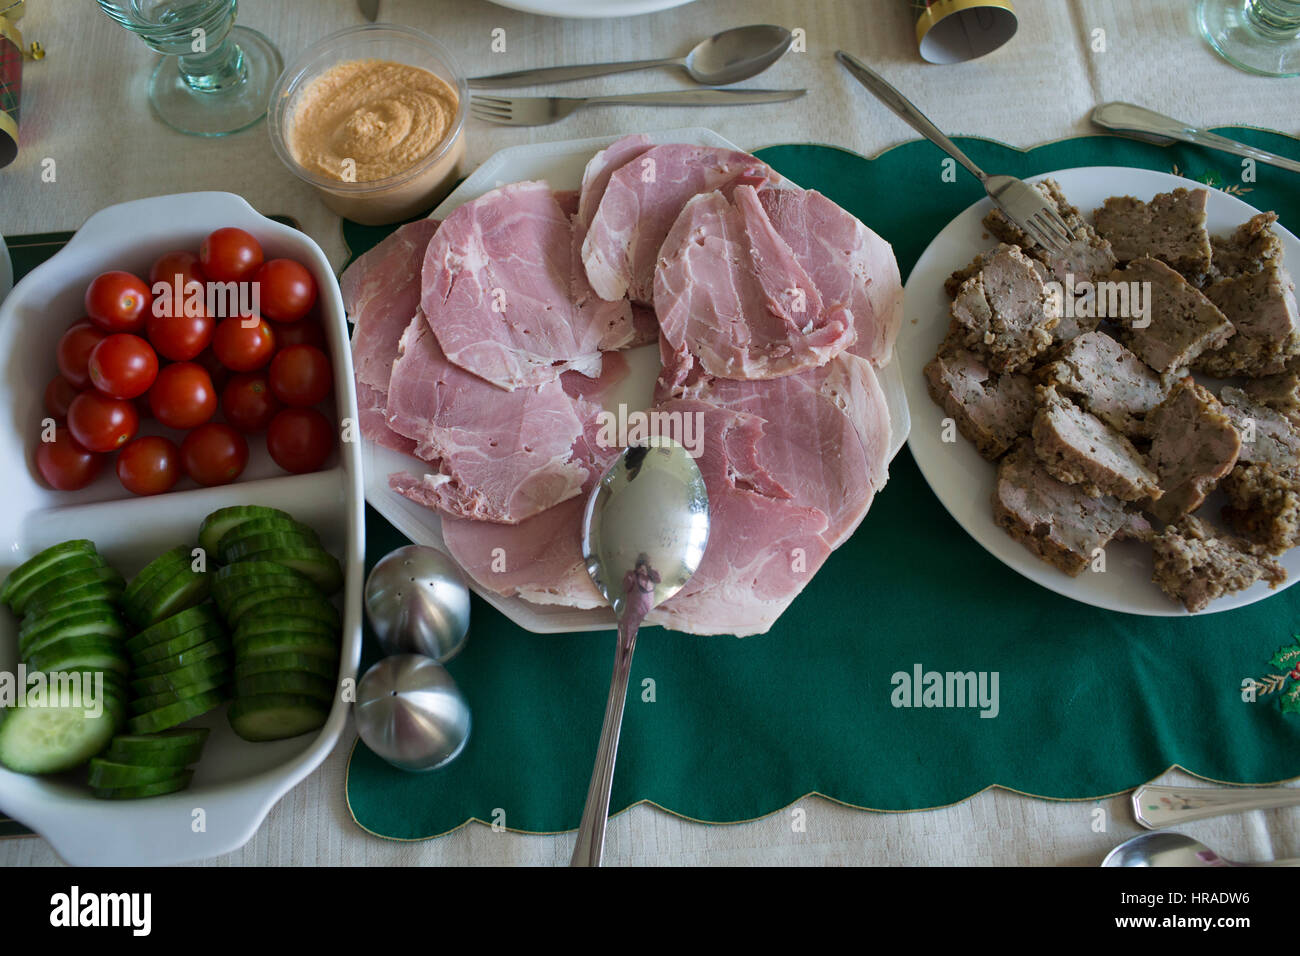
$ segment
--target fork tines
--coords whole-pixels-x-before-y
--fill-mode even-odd
[[[508,98],[474,94],[470,98],[470,112],[475,118],[491,122],[501,122],[510,118],[512,101]]]

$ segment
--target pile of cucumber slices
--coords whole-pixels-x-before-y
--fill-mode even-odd
[[[161,795],[187,787],[209,731],[180,727],[230,701],[229,725],[249,741],[279,740],[315,730],[325,723],[337,692],[341,631],[339,612],[331,598],[344,582],[339,562],[322,546],[314,530],[279,509],[239,505],[215,511],[202,522],[197,547],[181,545],[152,560],[127,584],[87,540],[69,541],[44,550],[12,572],[0,587],[0,601],[20,616],[19,655],[29,675],[37,672],[51,683],[85,679],[84,689],[56,700],[20,694],[16,706],[0,711],[0,765],[28,774],[58,773],[89,765],[89,784],[95,796],[116,799]]]

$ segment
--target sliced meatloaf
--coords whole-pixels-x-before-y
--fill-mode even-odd
[[[1300,475],[1293,469],[1279,470],[1267,464],[1240,462],[1220,484],[1229,501],[1222,511],[1223,518],[1232,529],[1263,549],[1267,554],[1280,555],[1300,543]]]
[[[1153,532],[1143,517],[1130,511],[1116,498],[1090,496],[1079,486],[1062,483],[1051,475],[1026,439],[1000,461],[992,503],[995,521],[1011,536],[1040,558],[1072,576],[1082,573],[1112,539],[1127,537],[1145,538]]]
[[[1251,380],[1244,384],[1243,390],[1251,400],[1279,412],[1294,425],[1300,427],[1300,372],[1295,367],[1300,364],[1295,358],[1288,362],[1288,370],[1281,373]]]
[[[1077,281],[1094,280],[1107,274],[1116,266],[1117,260],[1109,242],[1101,236],[1083,217],[1077,207],[1070,203],[1055,180],[1045,179],[1032,185],[1054,206],[1076,238],[1060,254],[1050,251],[1036,243],[1007,219],[1001,211],[995,208],[984,218],[983,223],[986,229],[999,240],[1022,247],[1035,259],[1044,263],[1052,278],[1064,283],[1070,275]]]
[[[1168,389],[1158,376],[1128,349],[1101,330],[1080,335],[1066,343],[1054,360],[1040,370],[1042,380],[1079,401],[1086,409],[1130,438],[1144,436],[1144,423],[1149,413],[1166,398]]]
[[[1300,350],[1300,318],[1293,284],[1279,257],[1266,260],[1260,270],[1222,279],[1208,286],[1204,293],[1223,313],[1233,325],[1235,333],[1221,348],[1201,353],[1194,365],[1195,369],[1212,376],[1224,378],[1238,376],[1257,377],[1282,373],[1287,361]]]
[[[993,258],[1004,245],[1015,245],[1012,243],[1006,243],[977,254],[969,264],[955,271],[945,280],[944,289],[950,299],[955,298],[960,290],[961,286],[969,279],[977,275],[983,268],[986,262]],[[1037,260],[1032,260],[1036,270],[1045,283],[1051,278],[1046,266]]]
[[[1197,613],[1218,597],[1248,588],[1263,578],[1273,589],[1286,579],[1286,571],[1274,561],[1260,554],[1249,543],[1233,537],[1215,534],[1214,529],[1196,517],[1189,514],[1153,539],[1154,569],[1152,580],[1170,597],[1182,603],[1189,612]]]
[[[1136,289],[1144,307],[1139,314],[1111,318],[1123,328],[1122,336],[1130,349],[1156,372],[1164,374],[1186,367],[1206,350],[1221,348],[1234,333],[1233,326],[1216,306],[1182,276],[1160,260],[1144,257],[1133,260],[1125,268],[1111,272],[1108,282],[1139,283]],[[1130,294],[1130,313],[1139,312]]]
[[[1300,432],[1285,415],[1265,405],[1252,401],[1245,391],[1234,387],[1225,387],[1219,392],[1225,413],[1240,433],[1242,440],[1240,455],[1241,461],[1264,463],[1281,470],[1293,468],[1300,464]]]
[[[1275,212],[1268,211],[1257,214],[1226,237],[1212,237],[1212,279],[1224,278],[1260,271],[1265,263],[1273,259],[1282,260],[1282,241],[1272,228],[1278,217]]]
[[[1016,246],[1004,245],[985,261],[979,273],[963,283],[951,306],[952,326],[950,335],[962,346],[982,356],[992,371],[999,373],[1014,371],[1028,364],[1052,344],[1052,331],[1059,319],[1047,313],[1043,279],[1031,261]]]
[[[1212,257],[1210,239],[1206,226],[1206,202],[1209,194],[1203,189],[1189,190],[1178,188],[1169,193],[1159,194],[1147,203],[1130,196],[1110,198],[1093,214],[1097,232],[1111,243],[1112,249],[1120,264],[1145,257],[1152,257],[1166,263],[1198,284],[1210,272]]]
[[[1029,433],[1035,409],[1033,386],[1027,377],[1018,373],[992,374],[979,356],[968,350],[959,348],[942,348],[924,370],[930,396],[955,422],[960,433],[975,445],[981,455],[991,461],[996,460],[1022,436]]]
[[[1161,495],[1157,477],[1148,467],[1144,457],[1126,437],[1099,418],[1076,406],[1050,386],[1039,386],[1037,393],[1039,406],[1031,429],[1035,451],[1049,473],[1062,482],[1079,485],[1092,496],[1112,495],[1124,501],[1137,501],[1147,498],[1158,499]]]
[[[1215,396],[1188,376],[1174,384],[1167,399],[1150,414],[1147,425],[1152,442],[1148,457],[1149,464],[1158,476],[1163,495],[1148,504],[1148,510],[1168,525],[1200,506],[1219,480],[1231,471],[1243,446],[1236,428]]]

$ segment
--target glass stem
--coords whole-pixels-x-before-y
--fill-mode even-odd
[[[222,92],[245,82],[247,72],[242,51],[227,35],[215,49],[179,56],[179,68],[183,81],[195,92]]]
[[[1295,0],[1245,0],[1245,13],[1247,19],[1259,34],[1269,39],[1286,40],[1295,38],[1300,29],[1300,3]]]

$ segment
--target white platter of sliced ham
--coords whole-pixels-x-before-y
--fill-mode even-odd
[[[586,573],[579,546],[582,510],[594,481],[625,443],[649,432],[667,432],[696,454],[710,493],[711,537],[702,566],[685,590],[653,612],[647,622],[697,634],[764,633],[864,518],[908,432],[910,419],[893,346],[902,318],[902,287],[891,248],[871,230],[816,192],[806,191],[709,130],[688,129],[638,136],[529,145],[502,150],[477,169],[428,219],[404,226],[345,269],[340,283],[351,320],[367,501],[413,541],[445,549],[459,562],[476,592],[525,629],[546,633],[612,628],[614,617]]]

